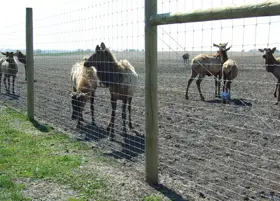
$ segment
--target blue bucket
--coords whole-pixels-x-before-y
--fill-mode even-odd
[[[230,94],[226,92],[221,92],[221,98],[226,100],[230,100]]]

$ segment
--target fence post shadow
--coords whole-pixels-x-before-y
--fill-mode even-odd
[[[50,132],[51,128],[49,128],[49,127],[38,122],[37,120],[33,119],[34,120],[30,120],[30,121],[35,128],[41,132],[47,133],[45,132]]]

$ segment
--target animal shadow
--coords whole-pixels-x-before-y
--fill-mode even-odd
[[[107,137],[106,129],[102,128],[95,124],[95,125],[90,124],[92,123],[88,123],[86,124],[81,126],[76,129],[78,129],[80,133],[84,135],[84,139],[82,140],[89,141],[98,141],[102,139],[103,138]]]
[[[20,96],[18,94],[6,93],[2,95],[8,96],[7,97],[11,100],[15,100],[19,99]]]
[[[135,157],[145,152],[145,137],[141,134],[136,131],[134,131],[132,132],[136,135],[126,134],[123,137],[123,142],[120,142],[122,148],[120,151],[116,150],[110,153],[109,153],[104,154],[113,157],[117,159],[125,159],[130,160]]]
[[[240,106],[251,107],[252,105],[253,104],[245,99],[232,99],[231,102],[232,103],[235,105]]]
[[[247,107],[251,107],[252,105],[253,104],[245,99],[239,99],[233,98],[235,99],[231,99],[230,102],[231,105],[242,106]],[[211,103],[219,103],[223,104],[222,101],[222,99],[211,99],[213,100],[208,100],[204,102]]]

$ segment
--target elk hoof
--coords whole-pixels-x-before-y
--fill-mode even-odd
[[[127,128],[125,127],[123,127],[123,132],[121,132],[121,136],[126,136],[127,132]]]
[[[273,105],[278,105],[278,100],[277,102]]]
[[[188,95],[185,95],[185,99],[188,100],[189,99]]]
[[[129,127],[130,129],[134,129],[134,125],[133,127],[132,123],[129,123]]]
[[[78,122],[76,126],[77,129],[80,129],[82,126],[81,122]]]
[[[115,134],[111,132],[110,134],[109,132],[108,139],[109,141],[113,141],[115,138]]]

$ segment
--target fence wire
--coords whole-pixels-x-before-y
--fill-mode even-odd
[[[278,47],[280,43],[277,29],[280,24],[280,17],[264,17],[248,19],[228,20],[158,26],[158,86],[159,108],[159,164],[160,182],[184,198],[192,197],[196,200],[204,199],[213,200],[259,200],[280,199],[280,157],[279,153],[280,133],[279,106],[273,105],[276,101],[273,92],[277,81],[273,75],[265,71],[263,57],[257,48]],[[144,2],[131,0],[100,1],[86,1],[80,4],[76,1],[56,3],[53,7],[53,13],[43,13],[44,8],[38,4],[38,12],[34,11],[34,26],[35,114],[36,118],[46,121],[82,140],[89,141],[108,155],[133,167],[139,171],[144,173],[145,131],[145,102],[144,29]],[[123,136],[122,102],[118,100],[115,121],[116,138],[112,141],[108,140],[106,129],[110,122],[112,109],[109,88],[98,85],[95,94],[95,125],[91,124],[90,104],[88,100],[83,113],[85,121],[81,128],[76,128],[77,121],[71,119],[72,108],[70,94],[72,90],[71,71],[74,64],[93,54],[97,45],[105,43],[112,51],[118,60],[127,59],[134,67],[138,75],[138,80],[132,100],[132,123],[134,127]],[[214,76],[206,76],[201,83],[202,92],[206,100],[201,102],[195,82],[190,87],[189,100],[185,99],[186,86],[191,72],[191,60],[200,53],[211,54],[218,50],[212,43],[227,43],[232,46],[227,56],[238,64],[238,76],[233,81],[231,89],[232,95],[232,104],[222,104],[220,99],[214,97]],[[187,12],[195,10],[259,2],[263,1],[227,0],[216,1],[202,0],[198,1],[162,0],[158,2],[158,13],[173,12]],[[25,52],[25,28],[22,22],[2,28],[3,36],[1,52],[18,50]],[[6,94],[3,83],[0,100],[26,112],[26,86],[24,65],[16,60],[19,69],[16,79],[16,95]],[[182,56],[185,52],[189,52],[189,62],[185,64]]]
[[[158,26],[159,56],[158,69],[159,73],[158,77],[160,110],[159,125],[160,145],[160,171],[164,172],[163,181],[169,186],[177,186],[174,188],[186,195],[191,195],[197,199],[222,200],[261,200],[276,199],[280,198],[279,168],[278,163],[279,147],[279,120],[278,107],[274,105],[276,101],[273,94],[277,80],[272,74],[265,71],[263,58],[258,49],[268,47],[272,48],[278,46],[279,40],[274,30],[279,24],[279,17],[260,18],[212,21],[208,22],[166,25]],[[202,92],[206,100],[201,102],[196,84],[192,83],[189,94],[189,100],[185,100],[184,96],[191,71],[191,60],[200,53],[213,54],[218,50],[213,44],[226,43],[227,41],[232,47],[228,54],[229,59],[233,59],[238,65],[238,76],[233,81],[231,90],[232,94],[232,102],[228,105],[221,104],[221,100],[214,97],[214,81],[213,76],[206,76],[201,83]],[[247,1],[189,1],[184,4],[180,1],[163,1],[159,8],[159,13],[172,12],[179,12],[197,9],[203,9],[253,2]],[[184,53],[189,53],[189,62],[185,64],[182,57]],[[216,7],[214,3],[221,4]],[[275,57],[280,54],[276,52]]]

